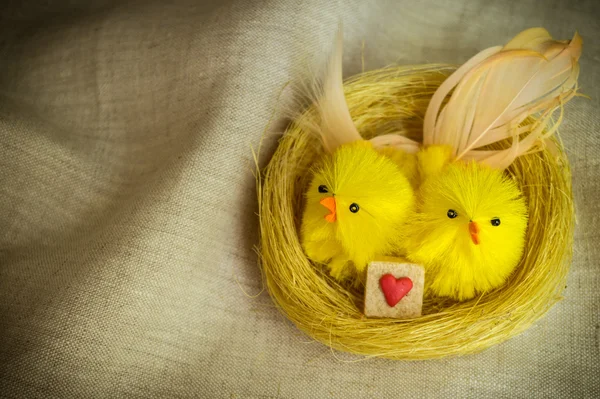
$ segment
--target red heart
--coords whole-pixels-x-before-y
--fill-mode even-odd
[[[380,279],[380,285],[386,299],[386,301],[390,307],[394,307],[413,287],[413,283],[411,279],[407,277],[404,277],[397,279],[391,274],[384,274]]]

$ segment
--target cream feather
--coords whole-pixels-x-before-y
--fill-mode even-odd
[[[377,136],[369,140],[373,144],[374,148],[379,149],[383,149],[387,147],[391,147],[405,152],[410,154],[414,154],[418,152],[420,148],[420,144],[419,143],[399,134],[387,134],[383,135]]]
[[[557,122],[549,126],[554,111],[576,94],[579,69],[578,62],[582,47],[582,38],[576,33],[571,41],[554,41],[544,28],[532,28],[520,33],[503,47],[493,47],[479,53],[462,66],[441,85],[433,96],[426,113],[424,124],[424,145],[450,145],[453,149],[455,159],[474,160],[502,169],[510,165],[518,156],[528,153],[543,144],[543,140],[556,130]],[[479,148],[512,137],[513,143],[509,149],[498,151],[484,151]],[[538,118],[536,122],[525,127],[521,125],[526,118],[535,114]],[[442,103],[449,94],[451,98],[441,111]]]
[[[320,121],[318,128],[325,149],[329,152],[333,152],[341,145],[363,139],[362,138],[351,117],[344,94],[342,74],[342,59],[343,33],[341,23],[336,34],[334,47],[329,58],[325,74],[321,82],[320,95],[316,102],[316,108],[319,113]]]
[[[351,117],[344,94],[342,73],[343,37],[343,29],[340,23],[336,36],[333,48],[327,64],[327,67],[321,82],[317,82],[313,90],[317,93],[316,108],[319,114],[320,121],[313,130],[317,130],[327,151],[332,152],[342,145],[363,139],[356,127]],[[408,153],[415,153],[420,149],[420,144],[399,134],[388,134],[373,138],[369,140],[377,150],[390,146]]]

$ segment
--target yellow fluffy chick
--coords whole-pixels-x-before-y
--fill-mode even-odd
[[[409,259],[426,266],[426,282],[432,294],[464,300],[501,286],[519,263],[524,249],[527,224],[527,207],[518,186],[503,172],[516,158],[543,149],[548,138],[557,128],[561,118],[554,122],[551,115],[576,94],[579,69],[578,61],[582,48],[582,39],[576,33],[571,41],[555,41],[543,28],[533,28],[520,33],[505,45],[483,50],[460,67],[440,85],[432,97],[424,118],[423,135],[424,148],[417,156],[423,182],[418,193],[418,211],[410,226],[411,232],[405,244]],[[510,145],[494,150],[488,145],[500,142]],[[394,140],[405,147],[407,143],[391,137],[389,142],[394,145]]]
[[[406,242],[409,259],[425,266],[427,285],[435,295],[451,297],[460,300],[470,299],[478,293],[483,293],[501,285],[516,267],[522,256],[527,225],[527,209],[525,201],[516,183],[500,171],[474,162],[455,162],[441,166],[447,159],[448,152],[442,147],[431,147],[419,156],[420,164],[427,168],[424,174],[431,174],[422,184],[419,194],[418,213],[411,223],[411,234]],[[437,172],[430,169],[437,164],[441,169]]]
[[[403,225],[413,213],[415,200],[413,190],[408,180],[393,161],[377,152],[369,142],[359,141],[341,146],[325,159],[315,172],[306,195],[306,205],[301,228],[301,238],[303,247],[310,260],[328,265],[331,276],[340,281],[350,277],[360,276],[367,264],[377,256],[389,254],[397,247],[397,243],[404,235]]]

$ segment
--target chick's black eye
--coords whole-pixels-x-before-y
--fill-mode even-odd
[[[449,211],[448,209],[447,216],[452,219],[457,217],[458,215],[456,211],[451,209]]]
[[[354,203],[352,203],[349,208],[349,210],[353,213],[357,213],[359,210],[360,209],[358,204]]]
[[[328,193],[328,188],[324,185],[320,185],[318,188],[319,193]]]
[[[494,226],[498,226],[502,223],[501,222],[499,218],[495,218],[491,220],[491,224]]]

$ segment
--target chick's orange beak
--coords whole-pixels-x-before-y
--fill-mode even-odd
[[[469,224],[469,232],[472,240],[475,245],[477,245],[480,243],[478,235],[479,233],[479,227],[476,222],[471,221]]]
[[[326,215],[325,217],[326,221],[332,223],[336,221],[336,205],[335,198],[333,197],[326,197],[321,200],[320,203],[322,205],[330,211],[330,214]]]

